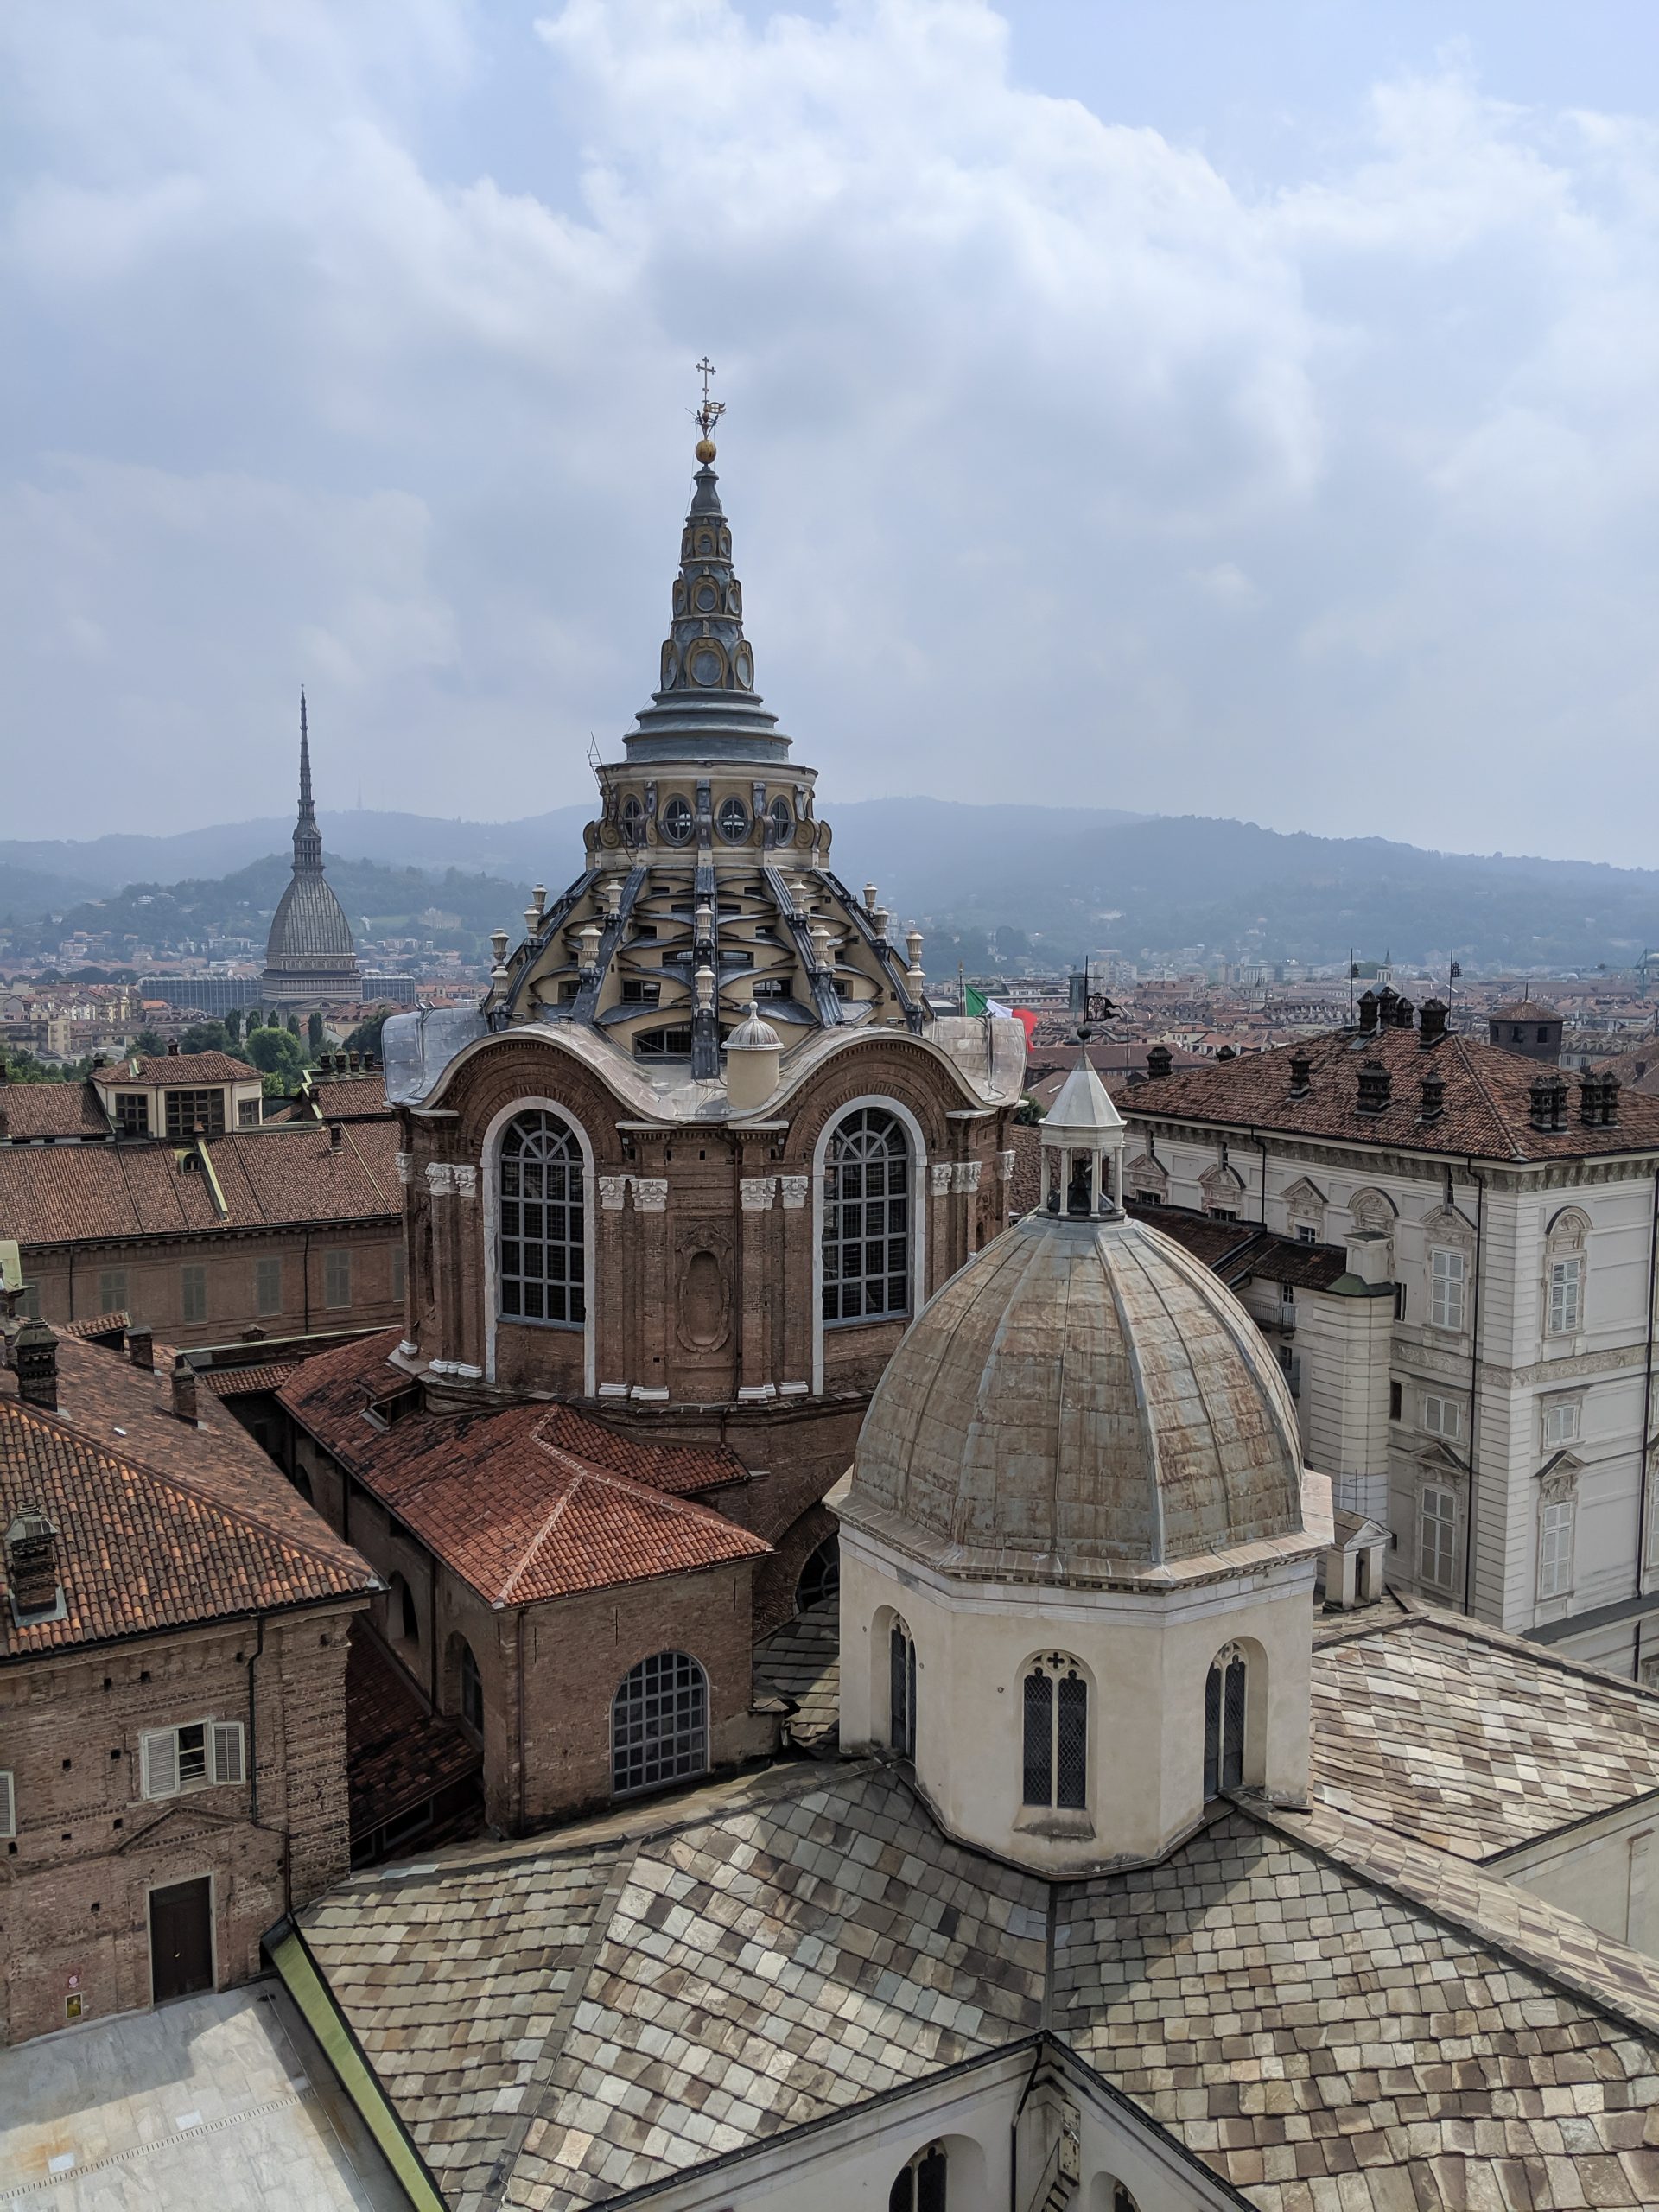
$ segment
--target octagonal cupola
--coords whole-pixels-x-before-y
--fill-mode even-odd
[[[1046,1212],[1076,1217],[1113,1215],[1122,1205],[1122,1172],[1127,1128],[1099,1075],[1088,1059],[1086,1037],[1080,1045],[1078,1061],[1064,1083],[1043,1122],[1041,1133],[1041,1205]]]

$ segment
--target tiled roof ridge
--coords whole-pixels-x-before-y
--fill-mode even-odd
[[[1449,1032],[1441,1042],[1441,1051],[1448,1041],[1455,1046],[1459,1064],[1469,1076],[1491,1117],[1499,1134],[1509,1144],[1512,1158],[1519,1160],[1528,1157],[1525,1145],[1518,1138],[1507,1116],[1495,1098],[1473,1057],[1467,1050],[1467,1039],[1461,1033]]]
[[[283,1547],[327,1568],[342,1568],[340,1552],[348,1549],[330,1534],[331,1549],[289,1533],[237,1503],[176,1472],[160,1471],[137,1454],[115,1451],[69,1419],[8,1395],[0,1395],[0,1416],[34,1422],[49,1433],[64,1437],[79,1449],[93,1453],[110,1470],[139,1475],[253,1532],[264,1540]],[[368,1584],[353,1580],[352,1588],[374,1586],[372,1568]],[[284,1480],[273,1463],[273,1478]]]
[[[112,1331],[118,1326],[124,1330],[131,1326],[131,1315],[126,1308],[113,1310],[107,1313],[51,1325],[56,1336],[86,1341],[96,1334]]]
[[[1491,1649],[1524,1658],[1529,1662],[1592,1683],[1604,1691],[1616,1692],[1639,1703],[1659,1704],[1659,1690],[1559,1651],[1554,1648],[1448,1610],[1413,1600],[1414,1612],[1393,1626],[1427,1626]]]
[[[1594,1929],[1579,1916],[1434,1847],[1322,1805],[1298,1813],[1243,1793],[1230,1801],[1238,1812],[1299,1849],[1401,1903],[1414,1915],[1436,1923],[1649,2041],[1659,2040],[1659,1961]],[[1611,1972],[1605,1978],[1589,1962],[1604,1961]]]

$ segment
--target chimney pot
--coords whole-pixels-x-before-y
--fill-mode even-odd
[[[340,1153],[343,1148],[343,1125],[338,1122],[331,1122],[328,1125],[328,1141],[330,1153]]]
[[[1289,1064],[1291,1096],[1300,1097],[1308,1095],[1311,1088],[1312,1060],[1306,1052],[1297,1052],[1291,1055]]]
[[[1149,1079],[1156,1080],[1169,1076],[1173,1067],[1173,1054],[1167,1045],[1157,1044],[1149,1049],[1147,1060],[1147,1073]]]
[[[356,1050],[351,1050],[347,1056],[349,1071],[355,1073],[359,1068],[359,1052]]]
[[[1388,1109],[1391,1102],[1391,1078],[1388,1068],[1379,1060],[1370,1059],[1363,1063],[1358,1073],[1357,1111],[1363,1115],[1379,1116]]]
[[[1359,1032],[1363,1035],[1370,1035],[1376,1033],[1378,1022],[1379,1003],[1376,994],[1368,988],[1360,997],[1357,1007]]]
[[[183,1354],[175,1356],[171,1375],[172,1409],[176,1419],[192,1425],[199,1425],[197,1376]]]
[[[180,1057],[180,1046],[178,1039],[170,1039],[168,1045],[168,1057]]]
[[[1421,1119],[1425,1123],[1434,1123],[1441,1117],[1444,1109],[1444,1077],[1438,1067],[1432,1067],[1422,1079]]]
[[[12,1340],[11,1362],[17,1376],[18,1401],[50,1412],[58,1410],[58,1339],[43,1320],[37,1317],[26,1321]]]
[[[58,1529],[40,1508],[25,1506],[14,1516],[6,1531],[7,1577],[15,1612],[21,1618],[38,1618],[53,1616],[59,1608],[61,1592],[58,1553]]]
[[[129,1325],[126,1334],[127,1351],[130,1363],[135,1368],[149,1371],[154,1371],[154,1331],[149,1325]]]
[[[1447,1034],[1448,1009],[1445,1002],[1435,997],[1424,1002],[1421,1014],[1420,1044],[1425,1050],[1437,1044]]]

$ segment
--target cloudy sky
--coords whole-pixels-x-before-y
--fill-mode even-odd
[[[834,798],[917,791],[1240,815],[1278,827],[1654,863],[1659,702],[1659,48],[1643,0],[856,0],[794,9],[690,0],[10,0],[0,16],[0,836],[173,828],[287,810],[296,690],[310,687],[324,800],[496,819],[584,797],[589,735],[609,754],[652,681],[686,492],[698,354],[719,363],[721,472],[764,692]]]

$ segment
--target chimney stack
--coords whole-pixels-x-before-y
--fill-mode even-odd
[[[1147,1073],[1148,1079],[1156,1080],[1167,1077],[1173,1071],[1173,1056],[1170,1047],[1163,1044],[1158,1044],[1151,1047],[1147,1056]]]
[[[147,1325],[129,1325],[126,1334],[127,1352],[130,1363],[135,1368],[153,1372],[155,1363],[153,1328]]]
[[[1359,1033],[1363,1036],[1375,1035],[1378,1024],[1379,1003],[1376,994],[1368,988],[1360,997],[1357,1008]]]
[[[61,1592],[57,1544],[59,1530],[40,1508],[25,1506],[14,1516],[6,1531],[7,1578],[14,1611],[19,1620],[48,1618],[58,1612]]]
[[[1420,1046],[1426,1050],[1440,1043],[1448,1033],[1448,1007],[1436,997],[1425,1001],[1421,1009],[1420,1032]]]
[[[1376,1116],[1384,1113],[1391,1103],[1391,1077],[1389,1071],[1382,1061],[1370,1059],[1363,1063],[1358,1072],[1357,1110],[1361,1115]]]
[[[1414,1008],[1412,1001],[1401,995],[1395,1000],[1393,1008],[1393,1027],[1409,1030],[1414,1025]]]
[[[1306,1097],[1311,1092],[1312,1058],[1304,1051],[1298,1050],[1292,1052],[1289,1062],[1290,1083],[1290,1096],[1297,1098]]]
[[[178,1039],[175,1039],[168,1041],[168,1056],[172,1057],[180,1057],[180,1046]]]
[[[1439,1122],[1444,1111],[1444,1077],[1439,1068],[1432,1066],[1422,1080],[1421,1091],[1421,1121],[1427,1125]]]
[[[183,1354],[177,1354],[171,1374],[172,1410],[176,1418],[193,1426],[199,1425],[197,1376]]]
[[[359,1071],[359,1052],[354,1049],[349,1052],[347,1057],[349,1071],[353,1073]]]
[[[17,1396],[20,1402],[44,1410],[58,1410],[58,1339],[43,1320],[37,1317],[27,1320],[12,1340],[11,1358],[17,1377]]]
[[[1566,1123],[1567,1084],[1558,1074],[1541,1074],[1529,1086],[1529,1122],[1533,1130],[1543,1133],[1553,1133],[1564,1129]]]

